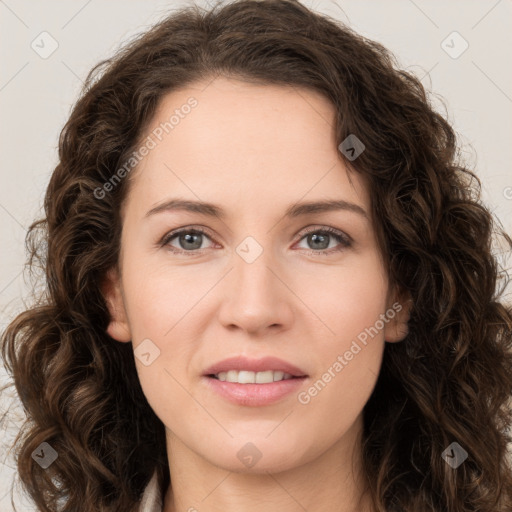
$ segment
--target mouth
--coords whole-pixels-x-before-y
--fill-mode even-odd
[[[203,378],[206,387],[210,392],[223,399],[239,406],[265,406],[277,403],[290,397],[304,386],[309,377],[301,368],[287,361],[273,356],[269,356],[258,359],[249,358],[243,355],[237,355],[215,363],[204,371]]]

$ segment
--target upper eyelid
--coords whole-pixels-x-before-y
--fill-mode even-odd
[[[318,232],[325,231],[331,234],[337,234],[343,237],[345,237],[352,241],[352,237],[342,230],[328,226],[322,225],[313,225],[302,229],[298,234],[302,234],[303,236],[312,232]]]

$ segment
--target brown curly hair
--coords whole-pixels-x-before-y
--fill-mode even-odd
[[[99,201],[97,193],[135,149],[160,100],[167,93],[197,81],[221,75],[260,84],[285,84],[321,92],[335,107],[337,142],[356,132],[367,148],[356,160],[346,163],[367,179],[378,238],[391,283],[409,292],[413,301],[407,338],[401,343],[386,343],[381,371],[374,391],[364,408],[363,464],[376,510],[505,512],[512,510],[512,469],[506,453],[512,417],[509,401],[512,389],[512,308],[501,300],[500,280],[507,275],[494,256],[493,242],[499,235],[508,251],[512,241],[480,199],[480,181],[461,161],[455,134],[448,122],[434,110],[418,78],[398,68],[396,58],[381,45],[358,34],[338,21],[310,10],[295,0],[240,0],[205,11],[194,5],[176,11],[93,68],[59,139],[59,162],[51,177],[44,201],[45,217],[31,224],[26,240],[30,266],[43,265],[46,288],[32,307],[19,314],[1,334],[2,355],[28,417],[16,441],[17,468],[23,484],[40,511],[134,511],[155,469],[162,489],[170,485],[164,426],[148,404],[138,380],[132,347],[130,343],[113,343],[106,331],[110,316],[99,283],[118,262],[121,226],[120,210],[131,180],[124,179]],[[42,442],[48,442],[58,453],[58,459],[45,471],[30,456]],[[454,470],[443,459],[442,452],[455,440],[469,453],[464,463]]]

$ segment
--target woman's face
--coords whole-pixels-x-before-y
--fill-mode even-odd
[[[291,87],[254,85],[222,78],[188,87],[165,96],[142,141],[148,151],[130,177],[134,181],[124,204],[120,262],[121,277],[112,271],[104,287],[112,318],[107,332],[121,342],[132,341],[139,379],[148,402],[166,427],[169,443],[181,446],[210,463],[232,471],[280,471],[310,462],[333,447],[350,450],[362,425],[362,410],[373,390],[379,372],[385,341],[396,342],[406,334],[407,310],[389,287],[371,218],[369,193],[357,172],[349,177],[335,142],[333,106],[319,94]],[[234,383],[207,376],[211,366],[233,357],[248,358],[238,366],[233,362],[223,369],[259,370],[262,374],[254,375],[261,383]],[[269,383],[283,374],[270,372],[285,366],[275,361],[252,367],[250,363],[271,356],[294,366],[302,377]],[[212,208],[170,208],[169,201],[214,204],[219,215],[212,215]],[[307,208],[300,205],[328,201],[339,202],[339,208]],[[231,377],[253,379],[253,373],[230,372]],[[168,235],[179,229],[182,235]]]

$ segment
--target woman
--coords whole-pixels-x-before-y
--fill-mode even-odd
[[[456,138],[448,122],[432,110],[419,80],[396,68],[388,50],[292,0],[242,0],[204,12],[194,6],[173,14],[90,73],[83,93],[61,134],[58,163],[47,189],[44,218],[31,226],[32,258],[41,258],[46,270],[47,291],[40,302],[14,319],[1,338],[4,358],[30,419],[18,441],[20,478],[40,510],[91,511],[265,510],[352,511],[507,511],[512,507],[512,471],[507,456],[512,378],[512,310],[498,300],[498,265],[490,249],[495,231],[511,246],[512,239],[496,229],[492,215],[480,202],[477,176],[456,162]]]

